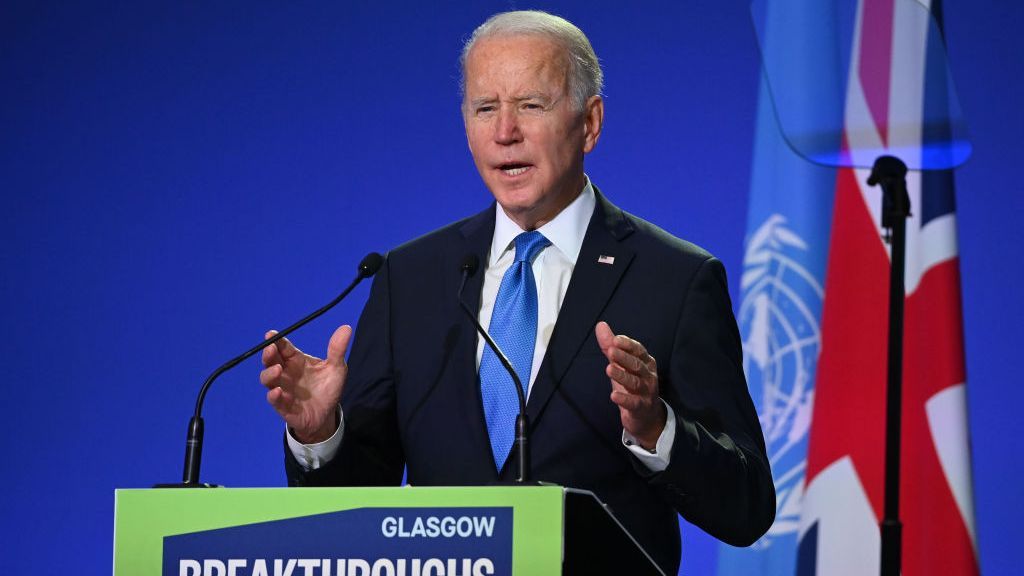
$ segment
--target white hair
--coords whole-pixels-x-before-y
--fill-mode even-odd
[[[582,111],[587,100],[593,96],[601,95],[603,88],[603,74],[597,57],[589,41],[583,32],[570,22],[560,17],[541,11],[514,11],[495,14],[477,28],[464,45],[460,58],[461,75],[460,80],[460,95],[465,96],[466,64],[469,53],[477,41],[485,38],[519,36],[538,36],[551,40],[564,48],[568,59],[568,81],[571,97],[577,110]]]

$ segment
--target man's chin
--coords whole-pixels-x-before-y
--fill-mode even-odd
[[[540,196],[532,187],[524,186],[519,186],[511,187],[498,184],[491,187],[491,191],[497,202],[505,209],[507,213],[516,213],[527,212],[537,207],[539,203]]]
[[[498,205],[510,219],[517,223],[523,229],[530,229],[535,228],[536,214],[540,212],[537,205],[523,202],[510,201],[507,199],[496,198]]]

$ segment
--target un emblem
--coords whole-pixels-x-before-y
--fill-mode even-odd
[[[758,412],[773,473],[777,497],[776,521],[766,535],[754,545],[759,548],[771,547],[773,539],[785,536],[795,536],[798,528],[806,465],[807,439],[813,402],[813,385],[817,361],[821,346],[819,319],[823,300],[822,285],[800,261],[806,258],[807,243],[787,227],[784,216],[775,213],[765,221],[749,239],[744,258],[744,271],[741,282],[742,298],[738,315],[738,321],[743,339],[744,369]]]

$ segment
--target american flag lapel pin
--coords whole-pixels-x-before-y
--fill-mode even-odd
[[[603,255],[598,256],[598,263],[611,265],[614,264],[615,259],[613,256]]]

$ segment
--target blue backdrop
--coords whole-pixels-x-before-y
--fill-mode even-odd
[[[106,573],[110,566],[114,489],[179,480],[185,428],[200,382],[219,363],[331,298],[353,276],[358,260],[481,208],[490,200],[468,156],[459,112],[457,55],[464,36],[493,11],[538,6],[568,17],[588,33],[606,69],[607,121],[601,143],[587,161],[589,175],[621,206],[707,248],[726,261],[735,292],[741,267],[759,67],[747,2],[649,2],[631,8],[620,2],[564,1],[543,2],[127,3],[5,2],[0,10],[0,279],[6,435],[0,502],[5,534],[0,573]],[[1020,299],[1024,186],[1014,172],[1024,131],[1024,81],[1019,73],[1024,6],[1013,2],[949,0],[945,7],[950,59],[974,138],[975,157],[957,173],[973,461],[982,568],[988,575],[1014,572],[1024,498],[1018,471],[1023,454],[1017,338],[1024,316]],[[252,360],[221,379],[208,398],[204,480],[234,486],[283,486],[281,426],[257,380],[258,361]],[[334,326],[356,320],[366,288],[296,338],[300,346],[320,355]],[[717,545],[696,529],[684,533],[684,573],[712,574]]]

